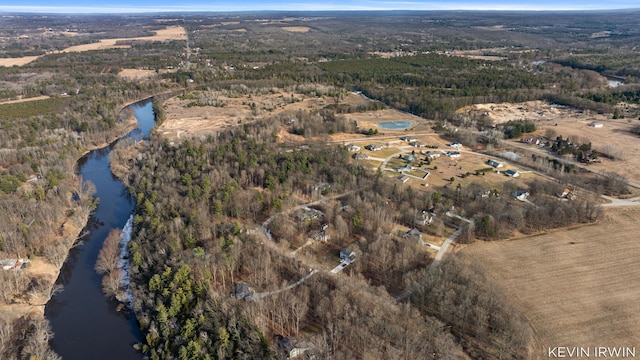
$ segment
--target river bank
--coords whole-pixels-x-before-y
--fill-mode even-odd
[[[78,174],[86,181],[90,181],[94,184],[99,204],[89,217],[82,240],[82,246],[71,249],[67,260],[61,270],[56,285],[64,285],[64,290],[52,297],[45,307],[45,316],[49,321],[55,336],[51,341],[52,348],[66,360],[73,359],[99,358],[110,359],[140,359],[142,355],[134,349],[134,345],[142,340],[135,317],[121,313],[119,304],[103,295],[102,278],[94,269],[98,255],[106,237],[114,229],[122,230],[130,218],[135,204],[135,200],[121,181],[114,174],[111,168],[111,154],[116,147],[133,142],[138,143],[147,136],[155,124],[151,100],[143,101],[131,105],[137,121],[137,127],[108,146],[89,152],[78,161]],[[96,336],[95,331],[97,327],[109,337]]]
[[[119,110],[120,119],[113,130],[108,134],[103,135],[104,142],[98,137],[91,140],[91,144],[79,152],[71,168],[64,171],[65,177],[62,181],[64,192],[64,198],[69,199],[64,207],[56,208],[58,215],[49,219],[55,221],[47,224],[51,232],[43,235],[46,246],[45,252],[39,255],[19,254],[29,258],[24,268],[13,273],[6,272],[4,276],[11,276],[14,280],[16,290],[6,294],[8,301],[0,303],[0,323],[9,325],[14,324],[46,324],[45,309],[52,297],[63,288],[56,282],[63,274],[65,262],[72,257],[71,253],[82,243],[79,239],[86,233],[85,229],[90,226],[91,210],[87,200],[91,194],[83,192],[85,177],[78,173],[79,162],[91,151],[108,147],[118,140],[126,135],[136,128],[137,122],[134,112],[124,111],[132,104],[128,104]],[[37,186],[37,182],[31,183],[27,182],[21,186]],[[44,347],[48,339],[42,339]]]

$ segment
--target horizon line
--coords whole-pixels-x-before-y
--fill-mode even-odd
[[[523,6],[519,6],[480,8],[474,7],[430,8],[411,9],[405,8],[360,8],[354,7],[339,9],[308,8],[304,9],[270,8],[260,9],[214,9],[210,8],[198,10],[175,8],[154,9],[134,7],[70,7],[60,6],[40,7],[0,5],[0,14],[41,15],[48,14],[71,15],[142,14],[201,13],[266,13],[289,12],[301,13],[310,12],[405,12],[409,11],[418,12],[444,12],[448,11],[471,12],[587,12],[604,11],[608,12],[625,11],[640,11],[640,7],[602,8],[539,8]]]

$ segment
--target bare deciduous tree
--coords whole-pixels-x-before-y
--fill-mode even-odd
[[[112,272],[117,268],[120,252],[119,246],[120,242],[120,238],[122,231],[119,229],[112,229],[104,241],[103,246],[100,251],[95,266],[96,271],[100,274],[108,274]]]

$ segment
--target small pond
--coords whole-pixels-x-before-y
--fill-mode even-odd
[[[413,126],[413,122],[411,121],[393,121],[391,122],[382,122],[377,124],[378,127],[389,130],[403,130]]]

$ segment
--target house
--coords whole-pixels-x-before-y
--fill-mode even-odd
[[[528,138],[522,138],[520,142],[530,144],[537,145],[540,143],[540,140],[536,138],[532,138],[526,137]]]
[[[497,161],[493,160],[489,160],[488,159],[487,164],[495,168],[499,168],[503,167],[503,164]]]
[[[565,188],[563,192],[560,196],[561,199],[575,200],[576,198],[576,196],[571,189],[567,188]]]
[[[304,207],[302,212],[301,212],[296,215],[296,219],[301,222],[308,221],[310,221],[318,219],[324,216],[324,215],[321,211],[314,209],[306,207]]]
[[[515,178],[520,176],[520,174],[517,170],[513,170],[511,169],[506,171],[505,170],[504,174],[509,177]]]
[[[530,195],[529,192],[522,190],[518,190],[513,193],[513,194],[516,199],[521,201],[525,201],[529,196]]]
[[[399,176],[398,179],[399,180],[403,183],[406,183],[410,178],[409,176],[405,175],[401,176]]]
[[[440,152],[430,151],[421,151],[420,153],[430,159],[434,159],[440,157],[441,153]]]
[[[419,141],[415,141],[414,143],[413,141],[413,146],[416,147],[426,147],[427,145],[428,144]]]
[[[13,258],[15,259],[6,259],[0,260],[0,268],[3,270],[19,270],[25,268],[27,263],[31,262],[30,261],[29,259],[17,258],[18,259]]]
[[[406,171],[410,171],[414,169],[414,167],[408,164],[405,164],[395,169],[396,172],[402,173]]]
[[[592,122],[588,124],[588,126],[596,128],[603,128],[604,124],[602,123],[594,122]]]
[[[403,160],[410,162],[417,161],[418,159],[419,158],[415,155],[411,154],[409,155],[405,155],[403,156]]]
[[[356,160],[367,160],[371,157],[369,155],[365,153],[360,152],[355,154],[354,153],[353,158]]]
[[[246,300],[251,299],[251,297],[255,294],[255,290],[251,288],[250,284],[249,284],[245,282],[238,282],[240,283],[236,283],[234,289],[231,294],[231,297],[238,299]]]
[[[457,151],[449,151],[445,154],[451,158],[459,158],[461,157],[461,153]]]
[[[352,250],[347,247],[348,248],[343,248],[340,252],[340,259],[345,262],[349,263],[353,262],[356,258],[356,253]]]
[[[405,233],[402,237],[405,239],[415,241],[419,241],[423,240],[421,238],[422,234],[421,233],[417,228],[413,228]]]
[[[370,151],[379,151],[383,149],[384,147],[382,145],[370,144],[366,146],[365,145],[365,149],[369,150]]]
[[[417,225],[428,225],[432,223],[433,219],[433,218],[430,213],[425,210],[424,210],[417,216],[415,221]]]
[[[462,148],[462,144],[459,142],[453,142],[449,144],[449,146],[457,150],[461,149]]]
[[[399,140],[405,141],[411,143],[416,141],[416,139],[414,137],[410,136],[403,136],[399,138],[401,139]]]
[[[281,340],[280,345],[282,349],[285,353],[287,359],[294,359],[306,354],[306,353],[310,351],[315,347],[313,343],[293,340],[287,337]]]
[[[347,144],[347,149],[352,152],[356,152],[361,150],[361,147],[357,145],[353,144],[349,144],[348,146]]]

